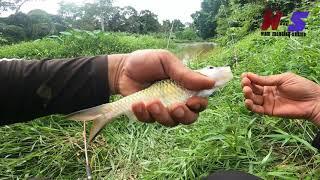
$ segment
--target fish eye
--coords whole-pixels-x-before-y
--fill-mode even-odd
[[[214,67],[213,66],[209,66],[209,69],[214,69]]]

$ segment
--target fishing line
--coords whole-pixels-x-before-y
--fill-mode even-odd
[[[86,135],[86,122],[84,122],[84,128],[83,133],[84,143],[85,153],[86,169],[87,179],[90,180],[92,179],[91,169],[90,166],[88,156],[87,144]]]

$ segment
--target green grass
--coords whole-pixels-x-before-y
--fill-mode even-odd
[[[60,36],[54,36],[29,42],[20,43],[15,45],[8,46],[10,45],[0,47],[0,58],[25,58],[30,59],[37,58],[35,59],[48,58],[62,58],[69,57],[86,56],[102,54],[127,53],[140,49],[150,48],[155,49],[162,48],[166,48],[167,44],[166,40],[147,35],[142,35],[123,33],[106,33],[98,31],[91,32],[87,31],[74,30],[70,32],[62,32]],[[169,47],[174,49],[174,44]]]
[[[232,65],[235,79],[222,90],[209,99],[209,108],[201,114],[197,122],[189,126],[180,126],[173,128],[166,128],[156,124],[144,124],[120,118],[108,125],[89,149],[90,160],[95,179],[195,179],[206,175],[210,172],[229,169],[240,170],[251,173],[266,179],[320,179],[320,154],[309,144],[316,132],[316,127],[304,120],[284,119],[258,115],[250,112],[244,107],[243,96],[240,85],[240,73],[250,71],[264,75],[268,75],[290,71],[297,73],[316,82],[320,83],[320,38],[318,29],[308,29],[307,37],[299,38],[275,37],[261,37],[258,31],[229,47],[223,48],[217,48],[204,57],[199,57],[190,63],[191,68],[199,68],[210,64],[215,66]],[[0,140],[0,179],[24,179],[28,177],[34,177],[58,179],[76,179],[85,177],[84,155],[82,137],[82,124],[64,119],[58,116],[49,116],[27,123],[1,127],[0,132],[2,136]],[[16,56],[14,49],[19,49],[24,43],[0,49],[0,54],[9,49]],[[234,62],[234,52],[236,52],[237,62]],[[41,57],[45,56],[41,50]]]

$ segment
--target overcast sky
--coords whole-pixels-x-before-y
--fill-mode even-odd
[[[123,6],[132,6],[139,11],[144,9],[148,9],[157,14],[160,22],[163,20],[168,19],[172,20],[175,19],[179,19],[184,22],[192,22],[191,14],[200,9],[201,0],[113,0],[115,6],[125,7]],[[47,0],[43,1],[39,0],[34,0],[36,1],[26,3],[21,10],[26,13],[33,9],[42,9],[52,14],[56,14],[59,7],[58,3],[61,0]],[[63,0],[66,2],[74,2],[80,4],[84,2],[89,2],[93,0]]]

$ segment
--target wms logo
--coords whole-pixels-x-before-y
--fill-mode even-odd
[[[281,17],[282,19],[283,14],[281,11],[277,11],[275,15],[271,9],[267,9],[264,14],[263,19],[264,19],[263,23],[261,27],[262,32],[261,33],[262,36],[289,36],[287,37],[294,36],[302,37],[306,36],[306,33],[302,31],[304,31],[306,24],[303,20],[303,19],[308,17],[309,13],[310,12],[294,12],[292,15],[291,20],[292,24],[290,24],[289,27],[287,22],[281,22]],[[276,31],[278,28],[280,23],[280,25],[288,26],[288,29],[287,31],[281,31],[283,32]],[[272,32],[268,31],[267,30],[271,27],[273,31]]]

